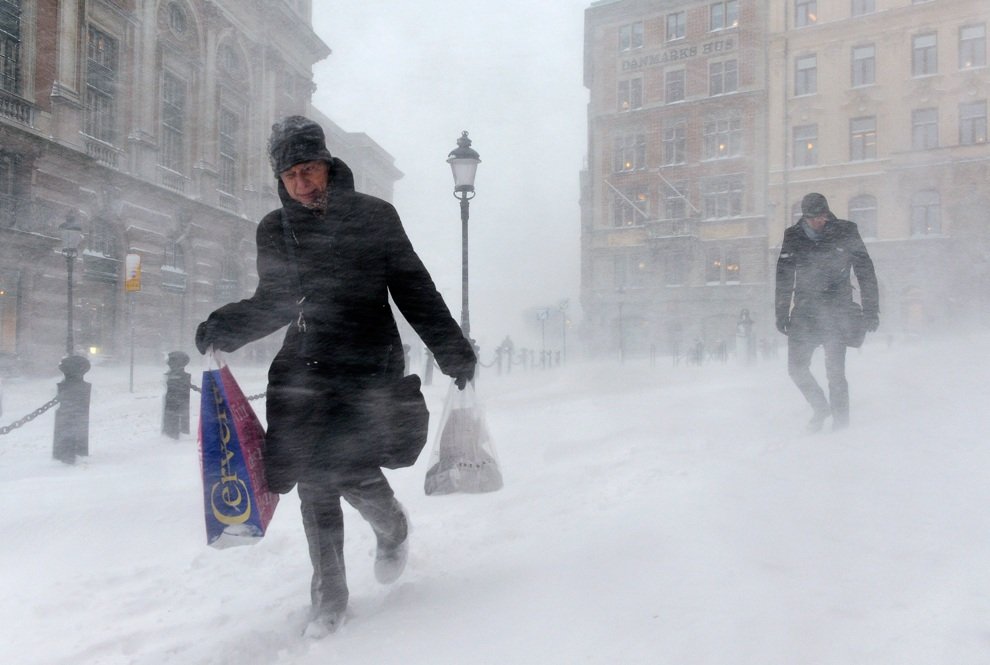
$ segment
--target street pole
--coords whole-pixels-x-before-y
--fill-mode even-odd
[[[462,299],[461,322],[463,333],[470,339],[469,294],[469,244],[468,235],[469,203],[470,197],[467,196],[468,192],[458,192],[455,196],[459,194],[462,228]]]
[[[66,348],[66,355],[69,356],[73,355],[74,348],[73,327],[73,275],[74,261],[76,254],[76,250],[71,249],[65,251],[67,266],[67,325]]]

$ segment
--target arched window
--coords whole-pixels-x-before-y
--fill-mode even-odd
[[[935,235],[941,233],[940,209],[940,196],[936,190],[925,190],[914,193],[911,200],[911,229],[912,235]]]
[[[865,238],[873,238],[877,237],[877,207],[876,198],[870,195],[859,195],[851,199],[849,203],[849,220],[857,224],[861,236]]]

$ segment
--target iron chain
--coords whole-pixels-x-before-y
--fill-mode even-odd
[[[260,393],[245,397],[247,400],[252,401],[266,396],[267,392]],[[193,384],[189,385],[193,391],[198,393],[202,392],[200,387]]]
[[[0,436],[8,434],[11,431],[20,427],[36,418],[59,403],[60,398],[56,396],[56,397],[26,416],[6,426],[0,426]]]

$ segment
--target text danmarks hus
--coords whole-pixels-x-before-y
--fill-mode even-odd
[[[729,38],[720,40],[715,40],[699,45],[693,45],[642,56],[637,58],[622,60],[622,72],[663,65],[668,63],[681,61],[700,56],[709,56],[727,52],[735,49],[735,39]]]

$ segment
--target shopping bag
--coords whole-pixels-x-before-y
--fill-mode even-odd
[[[278,502],[278,494],[269,491],[265,478],[262,453],[266,432],[228,368],[225,364],[219,369],[203,371],[199,434],[200,454],[207,539],[209,545],[218,548],[255,543],[263,537]]]
[[[503,485],[503,478],[492,440],[488,431],[482,408],[477,399],[473,382],[469,382],[462,392],[452,382],[445,401],[444,409],[434,444],[424,486],[426,495],[437,495],[455,493],[479,493],[499,490]]]

